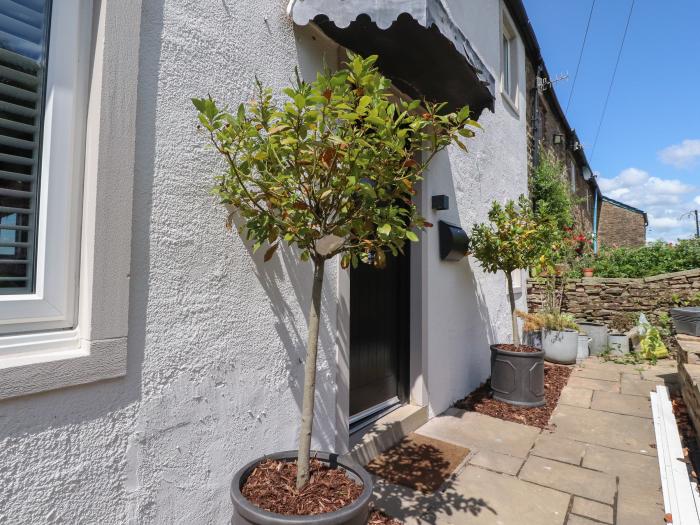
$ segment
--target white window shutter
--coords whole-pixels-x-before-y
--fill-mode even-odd
[[[51,0],[0,0],[0,294],[32,293],[34,288],[34,272],[36,261],[36,235],[40,176],[39,169],[40,163],[43,96],[47,58],[47,47]]]

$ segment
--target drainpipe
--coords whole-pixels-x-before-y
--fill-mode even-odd
[[[535,167],[539,165],[540,158],[539,145],[540,147],[541,133],[540,116],[539,99],[541,75],[543,68],[541,63],[537,69],[535,83],[533,109],[533,142],[534,140],[533,149],[533,163]]]
[[[592,231],[593,242],[594,254],[598,255],[598,237],[597,233],[598,227],[598,199],[599,191],[596,183],[596,188],[594,198],[593,221],[593,233]]]

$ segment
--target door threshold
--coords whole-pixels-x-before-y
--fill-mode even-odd
[[[370,425],[385,415],[401,406],[401,402],[397,396],[396,396],[385,401],[356,414],[349,418],[350,435]]]
[[[407,435],[414,431],[428,421],[428,408],[409,404],[400,404],[389,408],[382,416],[354,431],[350,436],[350,450],[345,456],[350,458],[362,465],[366,464],[384,451],[397,443]]]

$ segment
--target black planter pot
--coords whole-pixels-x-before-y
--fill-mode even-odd
[[[544,377],[544,351],[530,353],[520,352],[515,352],[499,349],[497,345],[491,345],[491,387],[493,394],[493,398],[510,404],[527,407],[537,407],[545,404]]]
[[[295,461],[297,457],[297,451],[288,451],[268,455],[250,462],[235,473],[231,487],[231,498],[234,509],[231,525],[278,525],[307,523],[317,525],[366,525],[369,514],[369,506],[373,489],[373,482],[366,470],[356,463],[350,460],[341,459],[337,454],[313,451],[311,457],[328,464],[333,468],[343,468],[350,478],[363,485],[363,489],[359,498],[349,505],[334,512],[319,515],[307,516],[290,516],[273,513],[263,510],[249,502],[241,493],[241,489],[248,477],[259,463],[265,459],[288,461]]]

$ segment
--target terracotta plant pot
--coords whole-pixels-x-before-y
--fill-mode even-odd
[[[359,498],[342,509],[324,514],[305,516],[282,515],[266,511],[254,505],[242,495],[241,490],[250,474],[259,463],[266,459],[286,461],[295,461],[297,457],[297,451],[288,451],[268,455],[250,462],[237,471],[233,478],[231,488],[231,498],[234,509],[231,525],[273,525],[302,524],[306,523],[318,525],[366,525],[370,510],[369,506],[373,490],[373,482],[367,471],[359,465],[351,460],[342,459],[336,454],[312,451],[311,457],[328,464],[332,468],[342,468],[351,479],[363,485],[363,489]]]
[[[581,271],[583,272],[583,277],[587,277],[588,278],[593,277],[594,273],[594,269],[592,268],[585,268]]]
[[[544,352],[514,352],[500,349],[497,345],[491,345],[491,387],[493,394],[493,398],[514,405],[529,407],[541,406],[545,404],[544,389]]]

